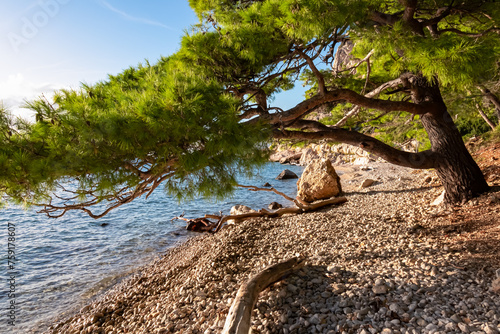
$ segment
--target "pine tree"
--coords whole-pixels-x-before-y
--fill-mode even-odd
[[[12,120],[1,112],[0,193],[9,200],[43,206],[43,211],[51,216],[59,216],[70,210],[82,210],[96,218],[142,195],[149,194],[162,184],[171,193],[183,197],[197,194],[223,196],[234,187],[236,174],[264,161],[268,141],[272,138],[327,139],[356,145],[395,164],[415,168],[435,168],[443,184],[448,202],[462,202],[487,190],[488,186],[479,168],[468,152],[447,108],[480,103],[491,113],[498,99],[500,51],[499,32],[500,7],[496,1],[401,0],[397,1],[362,0],[337,1],[298,0],[189,0],[201,23],[183,37],[181,47],[177,53],[154,64],[146,63],[126,70],[95,85],[84,85],[78,90],[61,90],[52,102],[41,98],[27,104],[38,116],[35,124]],[[403,113],[414,117],[428,133],[431,149],[416,153],[401,151],[373,137],[342,128],[304,119],[318,108],[333,106],[347,110],[346,119],[353,115]],[[304,100],[289,110],[269,107],[269,100],[280,91],[291,89],[297,83],[309,84],[311,88]]]

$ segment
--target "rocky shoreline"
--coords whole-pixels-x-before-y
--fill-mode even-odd
[[[426,171],[419,172],[384,164],[375,164],[366,169],[345,165],[341,178],[348,203],[317,212],[271,219],[256,219],[228,226],[216,234],[198,236],[175,248],[69,318],[51,327],[46,333],[220,333],[230,306],[241,283],[268,266],[296,256],[307,259],[305,268],[262,291],[253,315],[253,333],[500,333],[500,291],[495,291],[500,261],[498,257],[481,256],[481,250],[471,251],[463,240],[471,231],[447,230],[451,223],[443,221],[450,213],[442,208],[429,205],[441,191],[432,172]],[[494,235],[493,242],[499,242],[500,226],[497,221],[500,211],[498,186],[490,193],[466,205],[467,208],[484,207],[492,214],[493,223],[487,226]],[[360,190],[358,183],[367,176],[377,181],[372,187]]]

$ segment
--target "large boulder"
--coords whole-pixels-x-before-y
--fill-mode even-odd
[[[297,183],[297,196],[307,202],[313,202],[317,200],[330,198],[338,195],[342,192],[340,180],[330,160],[326,159],[316,159],[304,169],[301,177]]]
[[[276,178],[277,180],[294,179],[298,178],[298,176],[293,172],[287,169],[284,169]]]

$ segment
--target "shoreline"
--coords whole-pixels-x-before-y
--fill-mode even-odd
[[[165,247],[165,249],[155,254],[150,255],[144,260],[140,260],[144,264],[136,266],[129,265],[116,272],[105,277],[95,283],[80,294],[73,303],[75,305],[61,313],[38,320],[26,328],[21,329],[17,329],[16,333],[26,329],[26,333],[33,334],[45,333],[53,323],[58,323],[66,320],[70,317],[79,313],[81,309],[90,304],[97,301],[118,286],[141,272],[143,268],[150,266],[165,254],[169,249],[177,247],[193,237],[188,234],[184,235],[179,234],[180,238],[172,244]],[[185,230],[179,230],[182,232]]]
[[[416,172],[387,164],[383,173],[380,168],[364,172],[356,171],[344,173],[343,187],[349,200],[346,204],[307,214],[269,219],[257,219],[226,227],[217,234],[197,236],[170,250],[156,261],[142,268],[141,272],[127,279],[65,321],[53,326],[48,333],[219,333],[224,323],[225,317],[238,288],[246,279],[269,265],[298,255],[307,257],[306,267],[262,292],[254,310],[253,328],[256,333],[407,333],[474,330],[495,333],[500,330],[500,295],[490,291],[496,268],[484,264],[464,248],[453,243],[463,233],[450,237],[439,232],[439,220],[447,214],[441,209],[427,206],[440,193],[439,186],[422,182],[431,172]],[[358,180],[368,174],[379,180],[372,188],[357,190]],[[491,203],[487,209],[500,212],[500,203]],[[479,205],[485,205],[488,194],[479,199]],[[500,262],[493,262],[499,269]]]

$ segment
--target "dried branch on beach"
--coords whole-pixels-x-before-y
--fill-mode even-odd
[[[305,265],[305,260],[300,258],[292,258],[288,260],[268,267],[261,272],[254,276],[242,285],[238,291],[235,299],[229,311],[222,334],[247,334],[251,332],[251,314],[260,293],[270,285],[282,279]]]
[[[221,211],[219,215],[207,214],[203,217],[192,219],[184,218],[183,215],[173,218],[172,220],[180,219],[186,221],[188,224],[186,228],[191,231],[216,233],[221,229],[224,223],[230,220],[241,221],[253,218],[262,217],[279,217],[288,214],[299,214],[316,210],[331,205],[343,203],[347,201],[347,197],[342,197],[332,198],[312,203],[308,203],[301,200],[298,197],[294,199],[279,191],[274,188],[261,188],[254,186],[237,185],[240,187],[248,189],[251,191],[269,191],[277,194],[294,203],[295,207],[288,207],[279,209],[275,211],[270,211],[263,208],[256,212],[252,212],[241,214],[231,215],[223,215]],[[214,219],[217,221],[212,221],[209,219]]]

